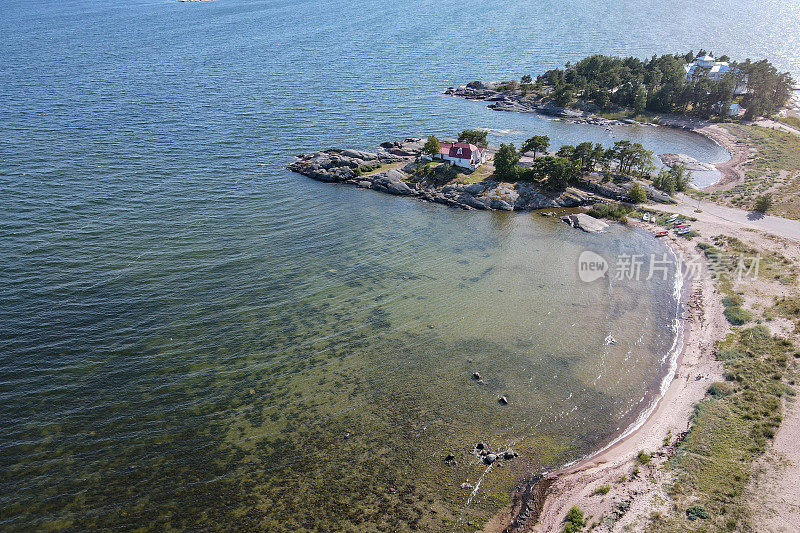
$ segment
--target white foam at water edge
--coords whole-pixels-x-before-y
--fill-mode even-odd
[[[559,467],[559,469],[567,468],[575,464],[600,454],[612,447],[639,429],[647,420],[653,412],[665,394],[674,378],[677,370],[677,361],[683,347],[684,331],[685,327],[681,320],[681,294],[683,287],[683,275],[680,269],[680,260],[672,247],[665,243],[677,266],[673,291],[675,305],[673,323],[673,328],[676,333],[670,348],[661,361],[668,360],[669,369],[660,383],[658,395],[647,408],[643,410],[633,423],[619,435],[602,448]],[[545,476],[550,472],[542,472]]]

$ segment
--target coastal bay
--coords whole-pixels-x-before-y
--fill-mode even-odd
[[[123,4],[81,0],[72,3],[6,2],[3,20],[0,126],[2,353],[2,527],[14,531],[130,529],[313,531],[477,531],[512,504],[525,482],[603,450],[653,407],[674,359],[677,303],[674,271],[650,280],[579,280],[578,260],[585,250],[607,257],[671,254],[669,248],[652,237],[653,228],[614,224],[593,235],[523,209],[447,209],[441,203],[382,193],[400,187],[390,174],[376,184],[375,177],[409,161],[384,161],[349,186],[306,179],[286,169],[301,154],[329,157],[349,151],[377,153],[379,143],[430,135],[447,138],[469,128],[487,129],[491,147],[545,134],[557,145],[630,139],[657,153],[685,154],[707,164],[729,159],[727,148],[693,132],[636,124],[582,124],[526,113],[499,113],[476,101],[443,97],[443,85],[545,70],[597,51],[642,56],[675,48],[709,46],[705,20],[664,20],[665,6],[621,6],[466,2],[454,16],[439,5],[372,1],[313,3],[224,0],[196,3],[134,1]],[[764,20],[743,40],[741,26],[716,27],[712,43],[740,57],[769,55],[797,73],[794,5],[778,6],[774,17],[755,2],[708,7],[713,16],[750,7]],[[554,530],[576,499],[551,499]],[[698,395],[708,381],[691,382],[680,366],[679,377]],[[726,230],[708,223],[704,240]],[[663,209],[694,210],[686,201]],[[629,438],[623,461],[637,451]]]

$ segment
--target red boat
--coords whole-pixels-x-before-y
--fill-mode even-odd
[[[674,229],[688,228],[692,226],[689,224],[682,224],[674,227]]]

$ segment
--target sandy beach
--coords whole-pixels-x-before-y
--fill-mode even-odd
[[[708,124],[692,130],[715,141],[731,153],[731,160],[713,164],[722,176],[720,181],[702,189],[708,192],[728,189],[745,181],[745,164],[752,154],[752,149],[745,143],[738,140],[729,130],[718,124]]]
[[[645,422],[637,429],[613,445],[577,463],[548,474],[537,491],[514,494],[513,505],[497,515],[483,531],[490,532],[509,531],[562,532],[564,517],[574,504],[583,510],[589,525],[603,517],[614,516],[612,523],[600,523],[593,531],[641,530],[651,512],[663,510],[669,500],[665,492],[670,480],[670,470],[660,468],[674,453],[677,444],[688,429],[694,405],[704,397],[710,384],[722,379],[721,368],[713,353],[715,344],[731,329],[723,314],[721,298],[705,263],[701,276],[685,281],[684,289],[688,294],[684,306],[684,341],[673,380]],[[794,445],[800,438],[800,408],[789,409],[775,439],[772,451],[759,465],[759,474],[753,481],[754,488],[769,486],[771,491],[762,491],[762,520],[771,527],[767,531],[791,531],[787,525],[800,522],[800,508],[791,488],[800,476],[800,453]],[[793,262],[800,262],[800,239],[777,236],[721,219],[716,214],[693,210],[692,215],[698,219],[692,224],[703,236],[730,235],[760,249],[778,251]],[[685,260],[699,257],[696,242],[670,235],[668,245]],[[766,282],[757,288],[763,292],[763,302],[751,302],[753,306],[770,306],[775,296],[789,295],[794,288],[784,288]],[[774,334],[792,335],[792,325],[777,320],[769,324]],[[653,456],[647,465],[637,463],[637,455],[642,450]],[[595,490],[605,485],[614,487],[607,495],[597,494]],[[654,227],[639,220],[631,224],[653,231]]]
[[[659,468],[668,456],[663,442],[669,434],[672,448],[681,434],[687,430],[693,405],[703,397],[709,384],[721,377],[720,369],[712,354],[714,342],[725,334],[727,328],[719,298],[715,296],[713,281],[705,270],[699,279],[687,280],[684,289],[688,295],[684,307],[684,346],[678,358],[675,374],[667,390],[647,419],[639,428],[603,451],[569,466],[551,473],[547,477],[549,487],[544,495],[544,502],[536,502],[531,507],[541,506],[538,521],[535,511],[509,531],[561,531],[563,519],[570,507],[577,505],[588,515],[596,517],[610,514],[620,502],[629,502],[625,516],[630,517],[654,508],[654,498],[660,493],[660,486],[652,483],[652,477],[666,475]],[[629,477],[639,450],[655,452],[649,465],[636,477]],[[694,255],[693,244],[683,239],[673,239],[669,244],[677,254],[686,259]],[[631,478],[623,484],[616,483],[614,498],[593,496],[594,491],[602,485],[615,483],[624,476]],[[484,530],[488,532],[503,531],[502,520],[518,513],[519,509],[506,509]],[[617,524],[628,523],[624,516]]]

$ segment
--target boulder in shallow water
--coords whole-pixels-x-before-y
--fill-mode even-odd
[[[686,170],[697,171],[702,171],[713,170],[716,168],[713,164],[700,161],[685,154],[664,153],[659,155],[660,159],[665,166],[672,167],[680,164],[684,165]]]
[[[604,222],[584,213],[576,213],[578,214],[573,214],[562,217],[561,220],[573,227],[577,228],[589,233],[596,233],[602,231],[609,226]]]
[[[483,458],[484,463],[489,465],[493,463],[497,460],[497,455],[490,453]]]

